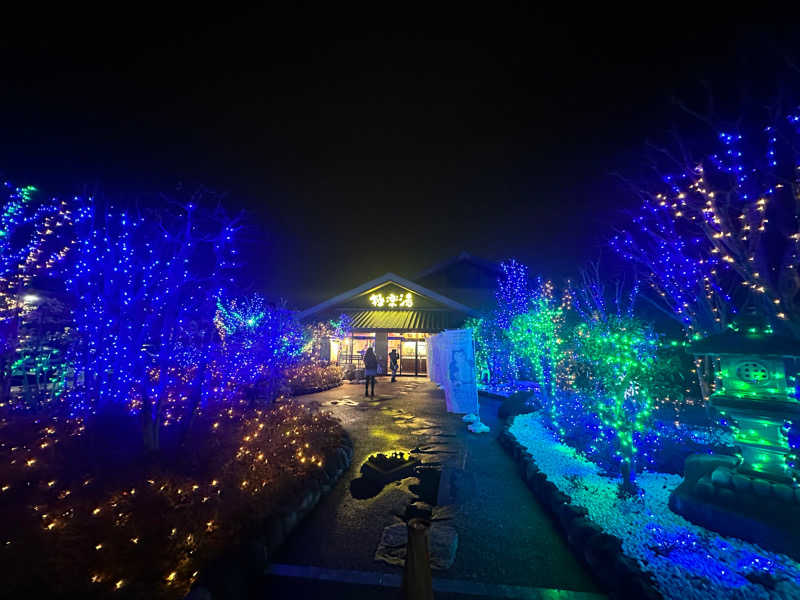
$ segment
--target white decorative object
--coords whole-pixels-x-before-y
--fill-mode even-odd
[[[459,414],[468,413],[478,414],[478,393],[474,358],[473,333],[471,329],[460,329],[458,330],[447,330],[428,339],[429,356],[430,360],[429,366],[430,378],[444,389],[447,407],[447,411]]]

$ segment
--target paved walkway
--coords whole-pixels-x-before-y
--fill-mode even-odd
[[[339,582],[328,586],[329,597],[356,597],[352,587],[360,582],[360,594],[366,594],[377,583],[390,587],[402,570],[373,559],[383,529],[398,519],[392,514],[401,514],[414,495],[409,488],[416,480],[408,479],[389,485],[374,497],[360,500],[351,494],[351,481],[359,477],[360,466],[372,452],[420,450],[424,463],[443,468],[438,502],[454,504],[452,524],[458,532],[459,540],[455,562],[447,571],[434,571],[441,598],[483,593],[484,597],[567,598],[595,597],[597,586],[569,550],[560,533],[521,480],[512,461],[496,441],[500,426],[496,416],[498,402],[482,398],[481,418],[493,431],[480,435],[470,434],[458,416],[446,413],[442,391],[426,380],[401,378],[392,385],[387,378],[378,383],[374,400],[364,398],[362,386],[349,384],[322,393],[301,397],[302,401],[332,412],[348,431],[354,442],[353,464],[333,490],[295,530],[275,560],[277,573],[265,579],[265,595],[280,597],[305,585],[316,596],[321,579]]]

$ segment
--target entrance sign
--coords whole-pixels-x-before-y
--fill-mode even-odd
[[[386,296],[378,293],[370,295],[369,299],[373,306],[380,308],[385,306],[389,308],[406,307],[410,308],[413,307],[413,301],[412,294],[409,292],[404,295],[391,293]]]

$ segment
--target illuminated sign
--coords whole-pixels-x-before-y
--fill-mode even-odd
[[[386,307],[391,308],[404,307],[413,308],[413,301],[411,293],[409,292],[404,295],[391,293],[386,296],[382,294],[372,294],[369,299],[373,306],[381,308]]]

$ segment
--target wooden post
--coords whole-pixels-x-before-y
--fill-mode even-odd
[[[423,519],[415,518],[408,521],[408,529],[407,548],[402,587],[402,599],[407,600],[433,600],[432,579],[428,542],[430,523]]]

